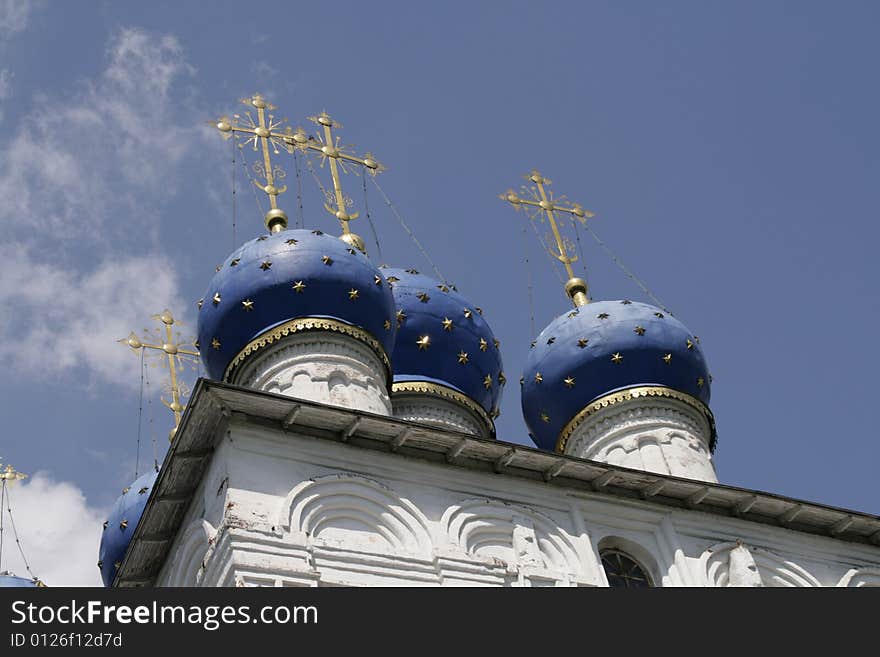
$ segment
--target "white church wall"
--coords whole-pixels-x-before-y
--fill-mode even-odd
[[[569,489],[497,474],[439,464],[234,422],[215,453],[158,580],[158,585],[245,586],[330,586],[334,585],[449,586],[607,586],[599,551],[610,548],[624,551],[641,563],[657,586],[862,586],[880,583],[880,552],[878,548],[702,512],[669,508],[657,503]]]

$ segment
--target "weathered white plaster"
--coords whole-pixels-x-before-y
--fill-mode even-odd
[[[475,416],[473,412],[454,402],[430,394],[410,392],[393,392],[392,397],[393,413],[396,418],[469,434],[488,439],[487,431],[484,424]]]
[[[635,469],[716,483],[717,479],[709,448],[710,426],[705,416],[695,408],[679,400],[659,397],[637,397],[604,408],[584,420],[569,437],[565,447],[566,454]]]
[[[235,586],[608,586],[599,558],[602,549],[622,550],[644,565],[656,586],[865,586],[880,583],[880,548],[689,509],[676,509],[646,500],[573,489],[333,442],[233,419],[214,453],[157,581],[158,585]]]
[[[386,369],[379,357],[367,346],[352,337],[328,331],[310,331],[286,336],[251,355],[238,368],[231,383],[259,390],[317,402],[391,416],[392,408],[388,390]]]

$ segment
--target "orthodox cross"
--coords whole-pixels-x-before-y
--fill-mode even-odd
[[[11,464],[7,464],[4,470],[0,470],[0,480],[2,480],[2,484],[5,488],[8,482],[18,481],[27,478],[26,474],[16,471]]]
[[[374,176],[384,170],[384,166],[378,162],[370,152],[360,156],[346,152],[346,146],[340,144],[340,138],[332,133],[333,128],[342,128],[342,125],[335,121],[325,112],[308,119],[318,125],[321,132],[316,138],[312,137],[306,138],[304,131],[299,128],[293,136],[298,147],[321,154],[321,166],[328,161],[334,192],[333,197],[327,199],[324,205],[325,209],[339,220],[343,231],[342,240],[365,253],[365,246],[362,238],[350,231],[349,222],[359,216],[358,212],[350,213],[346,210],[352,203],[343,193],[341,182],[340,171],[348,173],[347,165],[362,166]]]
[[[253,181],[256,186],[268,195],[271,207],[265,216],[266,225],[270,232],[279,232],[286,229],[288,222],[287,214],[278,207],[277,197],[287,190],[286,184],[280,187],[276,186],[276,181],[286,178],[286,171],[277,164],[273,166],[271,159],[272,154],[279,154],[279,146],[291,153],[296,146],[295,135],[289,126],[281,130],[287,119],[277,120],[272,112],[276,107],[270,104],[259,93],[252,96],[241,100],[243,104],[255,110],[256,118],[249,109],[242,115],[234,114],[232,118],[225,116],[216,121],[215,126],[227,140],[238,133],[246,136],[244,144],[252,144],[254,151],[262,150],[262,163],[256,162],[252,168],[263,181]]]
[[[147,349],[160,351],[166,354],[170,376],[170,390],[172,399],[170,403],[162,397],[161,402],[174,413],[175,425],[169,435],[169,440],[173,439],[180,421],[184,406],[180,403],[181,389],[177,375],[177,367],[184,365],[180,360],[182,356],[199,357],[199,351],[183,348],[181,343],[175,340],[172,329],[176,322],[170,311],[166,309],[160,314],[151,317],[164,325],[164,337],[160,332],[158,337],[162,344],[149,343],[150,337],[138,337],[133,331],[128,337],[118,341],[131,347],[134,351],[138,351]]]
[[[576,306],[586,305],[589,301],[586,282],[575,275],[571,265],[578,260],[570,242],[563,237],[557,221],[556,212],[568,214],[572,219],[585,223],[587,218],[592,218],[595,214],[585,209],[579,204],[566,202],[565,197],[555,198],[547,188],[552,181],[542,176],[538,170],[534,169],[524,178],[534,184],[530,186],[523,185],[521,189],[526,196],[522,196],[510,189],[499,197],[508,202],[516,209],[524,209],[532,219],[549,220],[557,251],[549,250],[550,254],[564,265],[569,278],[565,285],[566,293]]]

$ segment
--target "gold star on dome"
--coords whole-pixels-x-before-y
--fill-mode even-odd
[[[398,277],[394,276],[391,276],[386,279],[389,283],[394,283],[399,282],[400,279]]]
[[[121,562],[119,561],[114,561],[114,568],[118,570],[121,566]]]
[[[484,379],[483,382],[484,387],[488,390],[492,387],[492,379],[491,375],[487,374]]]
[[[547,339],[547,344],[550,345],[554,343],[556,339],[555,337],[551,337]]]
[[[302,294],[306,286],[302,280],[298,280],[292,285],[292,289],[298,294]]]
[[[264,241],[269,238],[268,237],[267,235],[262,235],[257,238],[257,241]]]
[[[449,291],[449,287],[444,284],[440,284],[436,286],[440,291],[444,293],[448,293]]]
[[[507,381],[506,376],[505,376],[503,371],[500,371],[498,377],[499,384],[504,385],[505,385]]]
[[[359,297],[359,292],[357,289],[353,288],[349,290],[348,295],[350,301],[354,301],[358,299]]]
[[[711,384],[713,381],[713,377],[710,373],[709,378],[709,383]]]
[[[138,494],[141,495],[145,494],[149,489],[148,487],[143,487],[139,489]]]
[[[260,267],[263,271],[267,271],[271,268],[272,264],[271,261],[266,260],[261,263]]]
[[[231,261],[230,262],[230,267],[234,267],[238,265],[240,261],[240,258],[235,258]]]
[[[211,345],[215,350],[219,350],[221,348],[221,344],[220,340],[215,337],[213,339],[212,337]]]
[[[333,261],[331,257],[327,255],[323,255],[322,257],[322,261],[325,265],[330,266],[332,265]]]
[[[423,335],[415,342],[418,346],[419,351],[426,350],[430,345],[430,335]]]
[[[123,495],[127,494],[130,490],[130,488],[131,487],[127,486],[121,490]]]
[[[405,321],[407,317],[406,313],[402,310],[397,310],[396,313],[396,320],[399,327],[404,321]]]
[[[597,315],[597,319],[604,320],[609,318],[609,314],[604,312]]]
[[[285,243],[290,246],[296,245],[298,242],[298,240],[291,238],[289,239],[287,239]]]
[[[530,348],[534,348],[536,345],[536,340],[532,340],[530,344]]]
[[[253,300],[247,299],[241,302],[244,310],[249,312],[253,310],[254,304]]]
[[[613,363],[618,364],[622,362],[623,361],[623,357],[622,356],[619,352],[615,352],[612,357],[611,359]]]
[[[460,351],[458,355],[458,363],[461,364],[466,364],[469,362],[469,358],[468,353],[464,351]]]
[[[589,341],[588,339],[584,338],[580,338],[577,343],[579,348],[583,349],[584,348],[588,345]]]
[[[418,270],[412,269],[414,268],[408,268],[410,269],[406,269],[405,272],[410,274],[417,275],[419,274]]]
[[[352,248],[348,248],[347,251],[350,255],[355,255],[356,253],[356,251]]]
[[[662,358],[665,364],[669,365],[670,363],[671,365],[672,355],[671,353],[666,353]]]
[[[212,302],[214,306],[218,306],[221,301],[221,296],[219,292],[215,292],[215,293],[212,298]]]
[[[624,305],[631,305],[632,303],[632,301],[630,300],[623,300],[620,302]]]
[[[220,264],[215,267],[215,272],[220,272],[221,268]]]
[[[385,330],[390,330],[391,326],[391,321],[387,319],[386,318],[383,325]]]
[[[519,380],[519,383],[521,386],[524,385],[524,376],[521,376]]]
[[[464,310],[464,314],[465,318],[470,319],[472,316],[472,311],[469,309],[465,308]]]
[[[645,335],[645,328],[641,326],[636,326],[633,330],[637,335],[641,336]]]
[[[699,344],[700,343],[700,339],[699,336],[694,335],[693,337],[695,342]]]
[[[109,523],[109,521],[104,521],[103,524],[103,529],[106,529],[108,527]]]
[[[416,295],[419,300],[423,303],[427,303],[430,299],[429,295],[428,295],[424,291],[420,292]]]
[[[475,307],[475,310],[479,313],[477,314],[483,315],[483,309],[479,307]]]
[[[540,372],[537,372],[534,377],[534,381],[537,383],[541,383],[543,380],[543,378]]]
[[[574,378],[569,376],[563,380],[563,382],[568,389],[573,388],[575,384],[575,380]]]
[[[686,342],[686,346],[687,350],[692,350],[694,345],[694,343],[689,339],[687,339]]]
[[[703,377],[698,377],[696,382],[698,387],[701,388],[705,385],[705,382]]]
[[[497,338],[493,338],[493,343],[496,349],[499,349],[500,347],[500,342]]]
[[[377,287],[382,285],[382,280],[380,276],[378,275],[374,275],[374,283]]]
[[[545,412],[541,412],[540,417],[541,420],[545,423],[549,423],[550,419],[550,416]]]
[[[202,298],[198,300],[197,304],[197,308],[199,311],[202,307],[204,302],[204,298]]]
[[[577,316],[578,314],[578,312],[576,311],[572,311],[567,314],[568,319],[569,318],[573,318]]]
[[[488,345],[487,341],[483,338],[480,338],[479,343],[479,349],[484,352],[487,351]]]
[[[655,312],[654,314],[656,317],[661,319],[664,318],[664,314],[661,312]]]
[[[446,317],[444,317],[443,321],[442,319],[442,324],[445,331],[452,331],[453,329],[453,322],[450,318]]]

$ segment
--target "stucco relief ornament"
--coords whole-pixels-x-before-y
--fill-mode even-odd
[[[756,563],[748,547],[744,545],[741,539],[737,539],[736,546],[731,549],[729,553],[728,572],[728,586],[733,587],[762,587],[763,583]]]
[[[522,517],[514,516],[512,520],[514,525],[512,539],[516,564],[522,566],[545,568],[546,566],[537,543],[537,539],[534,528],[528,520]]]

